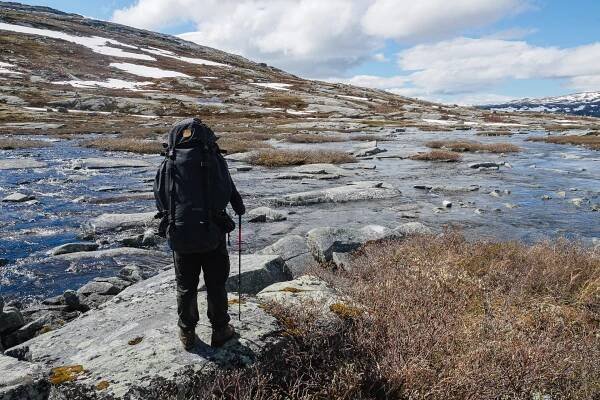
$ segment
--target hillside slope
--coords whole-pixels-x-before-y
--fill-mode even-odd
[[[481,107],[485,109],[504,111],[527,111],[568,114],[586,116],[600,117],[600,92],[584,92],[569,95],[552,97],[537,98],[529,98],[521,99],[501,104],[487,105]]]

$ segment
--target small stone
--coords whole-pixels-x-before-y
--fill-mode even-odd
[[[494,197],[501,197],[501,193],[500,190],[496,189],[492,191],[489,194]]]
[[[557,196],[560,198],[565,198],[566,196],[566,192],[564,191],[559,191],[558,193],[557,191]]]
[[[77,292],[76,292],[72,290],[67,290],[63,293],[63,297],[66,305],[71,307],[73,308],[77,308],[81,305],[79,296],[78,296]]]
[[[543,200],[550,200],[553,198],[549,195],[544,195],[540,198]]]
[[[505,207],[511,209],[518,208],[519,206],[515,204],[509,203],[504,203]]]
[[[595,203],[597,204],[593,204],[591,208],[592,211],[596,212],[600,211],[600,203]]]
[[[575,199],[571,199],[570,202],[577,207],[581,207],[585,199],[581,198],[573,198]]]
[[[283,221],[287,219],[286,213],[272,209],[268,207],[258,207],[248,212],[249,222],[274,222]]]
[[[252,167],[250,166],[239,166],[235,169],[239,172],[247,172],[252,170]]]
[[[123,279],[132,282],[138,282],[144,279],[144,277],[141,270],[138,266],[133,265],[130,265],[123,267],[119,272],[118,276]]]
[[[449,201],[445,200],[444,202],[443,200],[443,207],[447,208],[451,208],[453,204],[451,201]]]
[[[474,210],[474,213],[481,215],[485,213],[485,210],[478,208]]]

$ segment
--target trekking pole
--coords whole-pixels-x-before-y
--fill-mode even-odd
[[[238,318],[240,322],[241,320],[241,266],[242,240],[242,216],[238,214],[238,223],[239,221],[238,230],[238,298],[239,296],[238,303]]]

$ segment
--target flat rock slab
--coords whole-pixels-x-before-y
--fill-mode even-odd
[[[12,193],[2,199],[2,202],[14,202],[12,203],[24,202],[35,199],[35,197],[30,195],[26,195],[21,193]]]
[[[93,251],[97,250],[99,246],[97,243],[89,242],[80,242],[76,243],[67,243],[56,247],[47,252],[52,255],[59,255],[71,253],[82,252]]]
[[[14,158],[12,159],[0,159],[0,170],[22,169],[26,169],[43,168],[47,166],[47,164],[43,162],[34,159],[20,158]]]
[[[323,163],[317,164],[310,164],[298,166],[293,168],[292,171],[299,174],[320,175],[326,175],[349,176],[353,175],[351,172],[335,165],[331,164]]]
[[[267,287],[257,294],[257,298],[265,303],[272,302],[280,304],[284,306],[291,307],[305,306],[311,304],[327,308],[332,304],[339,300],[335,290],[322,280],[313,276],[305,275],[291,281],[276,283]]]
[[[11,357],[5,356],[0,354],[0,399],[5,400],[47,400],[50,390],[50,384],[45,378],[45,373],[43,368],[39,365],[21,361]]]
[[[157,212],[146,212],[142,213],[118,214],[103,214],[89,221],[89,224],[97,231],[103,231],[134,228],[149,226],[155,221],[154,218]]]
[[[249,219],[248,218],[248,222],[274,222],[283,221],[287,219],[287,213],[277,210],[272,209],[268,207],[259,207],[249,211],[247,215]]]
[[[251,299],[242,301],[242,322],[236,317],[237,307],[231,307],[232,322],[240,336],[227,343],[223,348],[214,349],[209,346],[211,331],[205,312],[207,306],[205,296],[198,296],[200,319],[196,332],[200,340],[190,352],[184,351],[178,338],[175,281],[172,269],[128,288],[103,305],[55,331],[37,337],[23,344],[8,350],[8,354],[27,358],[48,368],[80,364],[85,370],[74,383],[92,393],[97,393],[93,386],[104,381],[110,384],[101,394],[119,397],[136,393],[136,386],[147,387],[153,378],[160,377],[170,381],[175,381],[185,389],[185,381],[176,375],[186,370],[207,371],[217,368],[251,363],[262,350],[277,339],[272,336],[278,329],[276,320],[260,308],[257,302]],[[61,386],[53,389],[60,392]]]
[[[398,196],[401,192],[384,182],[370,181],[359,181],[344,186],[291,194],[276,198],[272,198],[269,200],[275,204],[297,206],[325,203],[339,203],[357,201],[392,198]]]
[[[137,168],[150,167],[153,165],[148,162],[143,160],[138,159],[118,158],[87,158],[79,160],[75,163],[76,167],[82,168],[93,169],[116,168]]]

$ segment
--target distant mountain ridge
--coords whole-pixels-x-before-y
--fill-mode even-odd
[[[560,113],[584,116],[589,116],[600,117],[600,91],[594,92],[585,92],[562,96],[538,98],[525,98],[501,104],[486,105],[480,106],[480,108],[492,110],[507,111],[532,111],[539,112]]]

